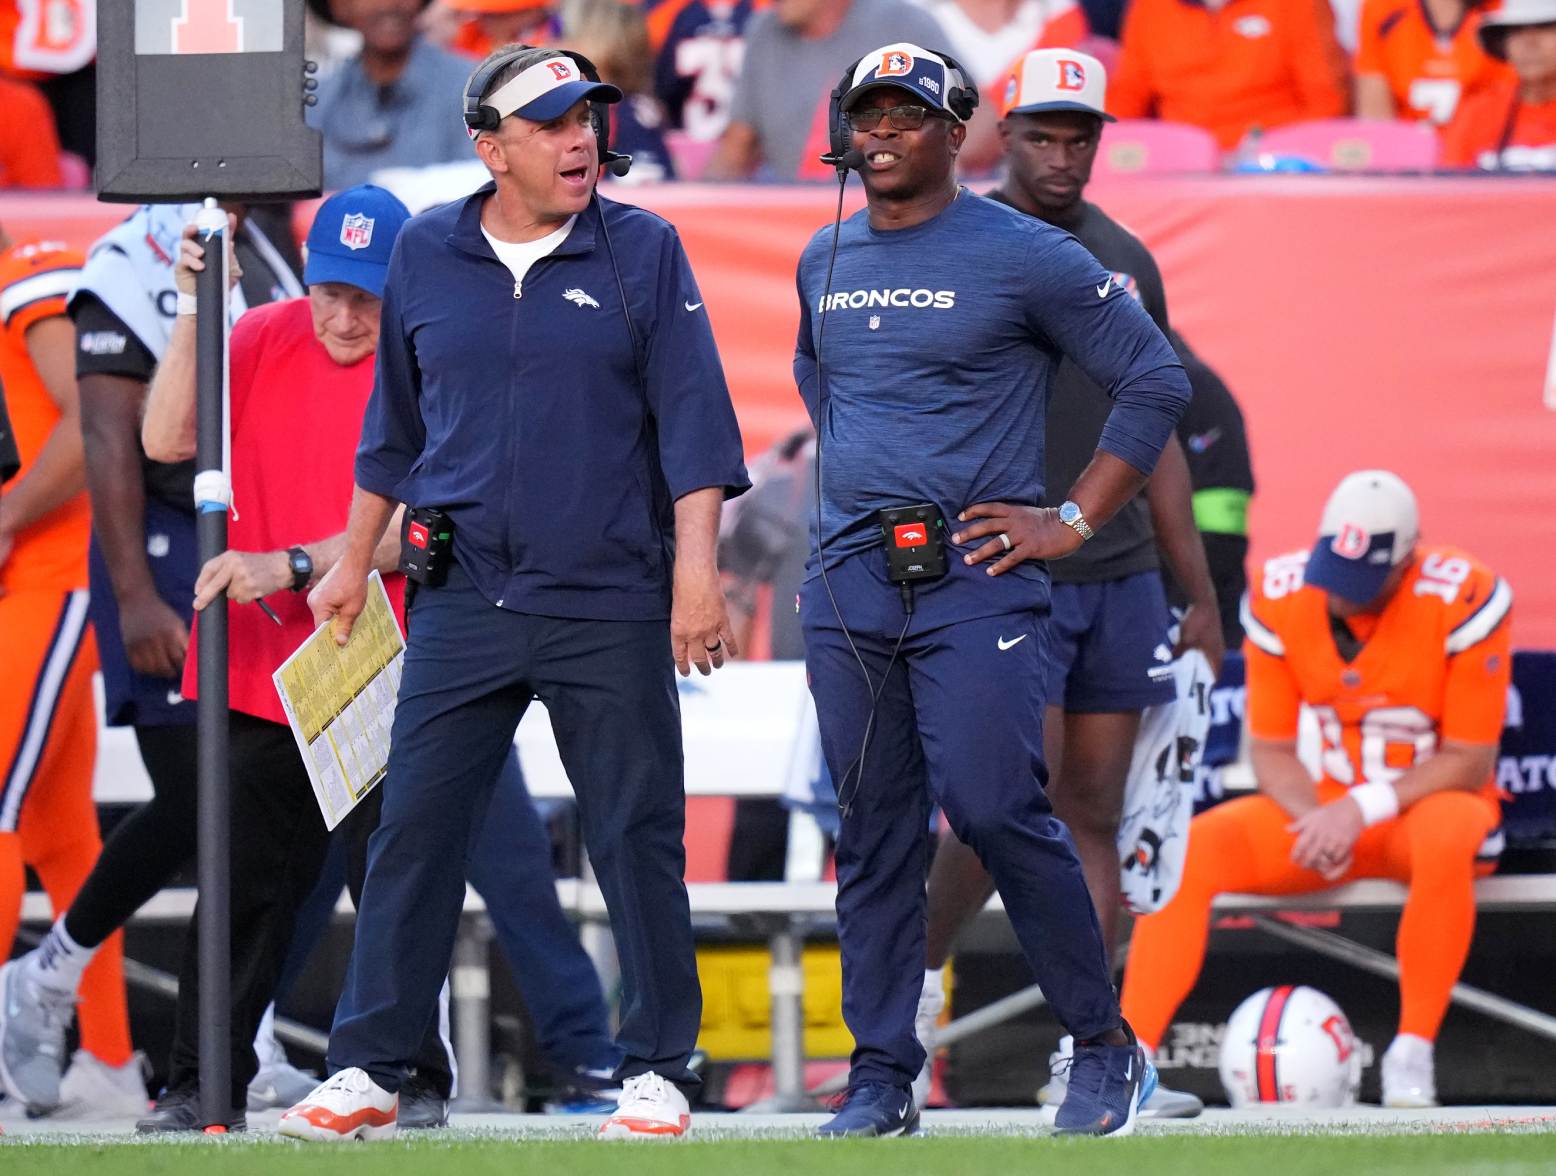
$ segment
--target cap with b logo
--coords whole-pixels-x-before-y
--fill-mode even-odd
[[[928,107],[954,115],[946,101],[951,88],[965,85],[958,71],[951,68],[942,57],[915,44],[904,42],[882,47],[863,57],[854,69],[849,86],[841,99],[840,108],[845,113],[857,106],[863,94],[873,87],[889,85],[900,88],[922,98]]]
[[[619,103],[623,97],[621,90],[614,85],[585,78],[578,66],[571,58],[560,55],[545,59],[525,69],[499,87],[484,99],[480,105],[494,108],[502,119],[515,114],[521,118],[538,122],[547,122],[560,117],[582,99],[607,103]]]
[[[341,283],[354,286],[382,298],[395,237],[411,215],[405,205],[389,191],[374,185],[360,185],[332,195],[318,209],[306,240],[305,284]]]
[[[1105,111],[1106,69],[1095,57],[1070,49],[1044,49],[1029,52],[1022,58],[1009,78],[1002,104],[1002,115],[1073,111],[1095,115],[1109,121],[1116,121]]]
[[[1337,486],[1325,506],[1317,539],[1305,568],[1305,582],[1356,604],[1367,604],[1376,599],[1391,571],[1410,556],[1418,536],[1418,508],[1412,489],[1394,473],[1382,470],[1363,470],[1348,475]]]

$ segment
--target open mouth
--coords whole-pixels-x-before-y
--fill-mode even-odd
[[[880,171],[890,168],[900,161],[902,157],[898,153],[885,149],[876,149],[867,153],[866,158],[869,165],[873,171]]]
[[[588,175],[588,168],[584,164],[576,167],[562,170],[559,175],[570,184],[582,184],[587,183]]]

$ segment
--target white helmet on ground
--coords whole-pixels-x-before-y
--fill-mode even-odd
[[[1361,1054],[1350,1024],[1341,1009],[1326,995],[1308,986],[1283,986],[1263,989],[1241,1002],[1228,1022],[1220,1053],[1220,1076],[1233,1108],[1269,1104],[1336,1108],[1355,1104],[1361,1075]]]

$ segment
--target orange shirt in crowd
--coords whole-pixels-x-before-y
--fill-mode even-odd
[[[0,188],[56,188],[61,186],[60,147],[52,111],[40,91],[28,83],[0,77]]]
[[[1437,749],[1440,741],[1494,746],[1501,737],[1510,671],[1511,588],[1489,568],[1460,549],[1422,545],[1397,591],[1378,615],[1351,618],[1349,628],[1365,644],[1350,663],[1342,659],[1332,632],[1325,593],[1303,582],[1307,551],[1274,558],[1251,580],[1247,604],[1247,715],[1250,734],[1262,739],[1287,740],[1297,737],[1300,705],[1312,707],[1323,742],[1321,766],[1325,778],[1347,787],[1379,780],[1390,782]],[[1489,776],[1483,790],[1494,799],[1496,790]]]
[[[13,246],[0,254],[0,376],[21,459],[23,477],[60,419],[60,412],[34,366],[26,345],[27,330],[43,319],[65,315],[66,296],[78,278],[85,257],[61,244],[48,242]],[[0,586],[9,591],[22,589],[70,591],[86,587],[90,512],[85,490],[19,534],[0,575]]]
[[[74,72],[92,61],[96,52],[96,0],[0,0],[0,72],[33,80]]]
[[[1225,150],[1236,146],[1247,132],[1307,120],[1344,116],[1349,108],[1348,65],[1334,33],[1334,17],[1327,0],[1229,0],[1216,10],[1196,0],[1132,0],[1124,22],[1118,67],[1108,85],[1108,111],[1121,118],[1156,118],[1200,126],[1212,132]]]
[[[1421,0],[1364,0],[1355,68],[1358,74],[1381,76],[1387,81],[1398,119],[1430,122],[1441,127],[1451,121],[1462,97],[1492,82],[1511,76],[1511,69],[1485,52],[1478,38],[1480,14],[1470,10],[1448,37],[1440,36],[1428,22]]]
[[[1517,79],[1504,79],[1467,96],[1443,136],[1442,163],[1445,167],[1496,170],[1527,170],[1556,171],[1556,99],[1533,105],[1519,100]]]

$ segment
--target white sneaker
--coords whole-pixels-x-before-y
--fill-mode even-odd
[[[359,1068],[350,1068],[341,1071],[320,1084],[304,1099],[281,1115],[277,1129],[282,1136],[308,1141],[339,1141],[385,1138],[396,1134],[399,1096],[378,1086],[365,1071]]]
[[[930,1093],[939,1022],[945,1007],[944,987],[926,974],[924,986],[919,999],[915,1022],[915,1035],[925,1051],[926,1057],[923,1067],[910,1086],[916,1107],[921,1110],[926,1107]]]
[[[56,1119],[92,1120],[129,1118],[137,1119],[146,1115],[150,1106],[146,1082],[149,1066],[143,1053],[137,1052],[120,1067],[110,1067],[85,1050],[77,1050],[60,1083],[60,1108],[49,1117]]]
[[[599,1137],[610,1139],[636,1139],[683,1136],[689,1128],[691,1120],[688,1101],[677,1087],[656,1073],[651,1072],[624,1080],[620,1105],[600,1128]]]
[[[1063,1103],[1068,1091],[1068,1078],[1070,1066],[1073,1059],[1073,1035],[1066,1034],[1060,1038],[1057,1050],[1050,1054],[1049,1060],[1050,1074],[1048,1082],[1040,1088],[1037,1094],[1037,1100],[1040,1106],[1056,1108]]]
[[[1434,1043],[1417,1035],[1399,1034],[1384,1053],[1381,1063],[1382,1105],[1393,1108],[1430,1108],[1438,1106],[1434,1077]]]
[[[267,1061],[260,1066],[247,1088],[247,1111],[256,1112],[277,1107],[289,1107],[306,1098],[319,1083],[317,1076],[292,1065],[283,1054],[279,1061]]]

